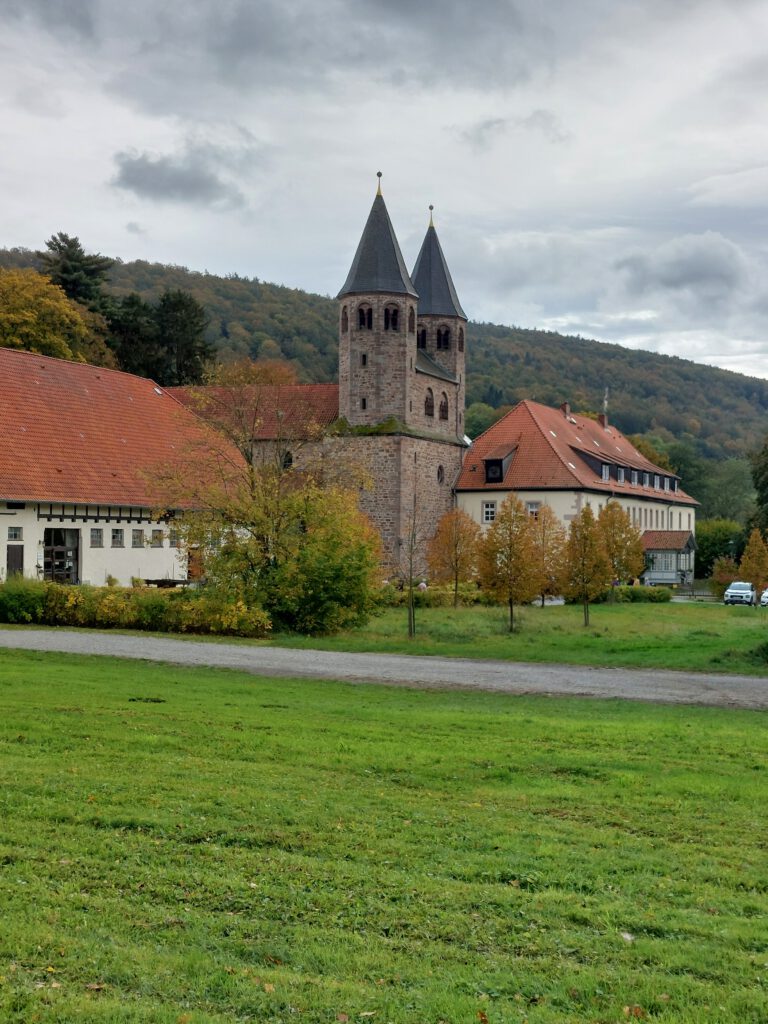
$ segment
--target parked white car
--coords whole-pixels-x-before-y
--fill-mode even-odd
[[[756,605],[756,592],[754,587],[751,583],[735,581],[726,590],[724,596],[724,602],[726,605],[731,604],[744,604],[752,606]]]
[[[760,600],[760,604],[762,608],[768,606],[768,588],[763,591]]]

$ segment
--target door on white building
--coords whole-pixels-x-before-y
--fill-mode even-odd
[[[74,529],[52,528],[45,528],[44,536],[43,579],[61,583],[77,583],[79,579],[79,564],[80,530]]]
[[[23,574],[23,544],[8,544],[7,548],[6,569],[6,578],[10,578],[12,575]]]

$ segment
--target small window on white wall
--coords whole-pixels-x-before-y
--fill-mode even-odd
[[[9,526],[8,528],[7,537],[8,541],[23,541],[23,528],[19,526]]]
[[[536,501],[530,501],[526,503],[526,510],[529,516],[535,519],[538,519],[540,508],[540,502]]]
[[[496,515],[497,503],[494,501],[482,501],[481,515],[483,523],[491,523],[495,521]]]

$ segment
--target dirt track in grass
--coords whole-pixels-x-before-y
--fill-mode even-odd
[[[768,681],[757,677],[648,670],[590,668],[585,666],[396,655],[348,653],[266,647],[242,644],[212,643],[86,631],[69,631],[3,628],[0,632],[0,647],[129,658],[176,664],[230,668],[259,675],[342,680],[431,689],[466,689],[518,694],[547,694],[754,709],[768,710]]]

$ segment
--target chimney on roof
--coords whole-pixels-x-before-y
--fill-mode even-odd
[[[604,429],[608,427],[608,419],[607,414],[603,412],[599,414],[597,418],[599,423]]]
[[[560,407],[561,412],[563,413],[564,417],[568,418],[571,412],[569,402],[565,401],[567,402],[562,403]]]

